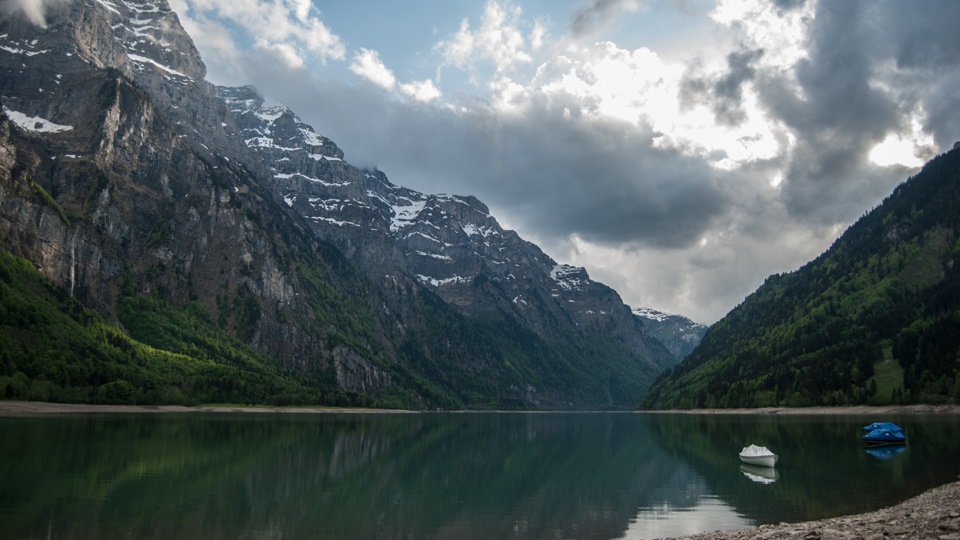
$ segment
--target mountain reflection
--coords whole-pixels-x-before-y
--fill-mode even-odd
[[[353,414],[349,415],[219,414],[194,413],[179,415],[83,415],[42,418],[0,418],[0,512],[5,538],[345,538],[607,538],[657,536],[732,527],[782,518],[768,507],[771,501],[808,510],[821,489],[804,485],[803,469],[811,464],[786,444],[790,437],[810,437],[803,426],[741,424],[739,420],[628,414]],[[741,472],[734,448],[744,445],[744,431],[773,437],[786,463],[776,484],[757,484]],[[906,482],[913,449],[893,460],[876,460],[854,445],[854,455],[868,465],[886,467]],[[914,425],[910,443],[922,446],[925,430]],[[955,446],[939,446],[937,451],[957,454]]]

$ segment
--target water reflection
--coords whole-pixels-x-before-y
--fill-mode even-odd
[[[874,457],[879,459],[888,460],[893,458],[905,452],[907,447],[903,446],[887,446],[885,447],[880,447],[866,448],[865,452]]]
[[[84,415],[43,418],[0,418],[0,515],[4,538],[243,538],[260,536],[274,538],[638,538],[671,535],[861,511],[850,499],[873,508],[957,477],[960,452],[955,419],[905,425],[911,431],[910,453],[882,461],[863,451],[859,439],[860,417],[844,421],[822,417],[803,420],[673,415],[597,414],[247,415],[189,414],[181,415]],[[770,485],[756,482],[764,473],[741,468],[737,453],[748,438],[778,449],[782,459]]]
[[[779,478],[779,474],[775,468],[769,467],[764,467],[755,465],[741,464],[740,471],[749,479],[754,482],[762,484],[772,484]]]

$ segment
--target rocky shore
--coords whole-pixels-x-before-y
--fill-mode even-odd
[[[898,505],[868,513],[799,523],[783,523],[776,525],[765,525],[753,528],[703,533],[681,537],[686,540],[768,540],[781,539],[804,540],[870,540],[905,539],[960,540],[960,480],[927,491]]]

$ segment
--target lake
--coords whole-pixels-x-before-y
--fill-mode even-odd
[[[787,521],[800,521],[875,510],[955,479],[960,473],[960,419],[957,415],[851,416],[640,414],[630,413],[503,413],[291,414],[197,412],[154,414],[81,414],[0,418],[0,536],[6,539],[35,538],[104,539],[118,538],[541,539],[566,538],[650,538]],[[861,426],[874,420],[895,421],[907,429],[907,446],[871,453],[861,445]],[[768,446],[781,456],[775,473],[741,466],[736,453],[749,443]]]

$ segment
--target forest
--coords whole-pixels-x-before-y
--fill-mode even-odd
[[[956,150],[933,159],[914,177],[897,187],[893,194],[851,226],[824,254],[796,271],[769,277],[761,287],[710,329],[697,349],[682,363],[661,375],[640,405],[645,408],[753,407],[913,403],[942,403],[960,397],[960,153]]]

